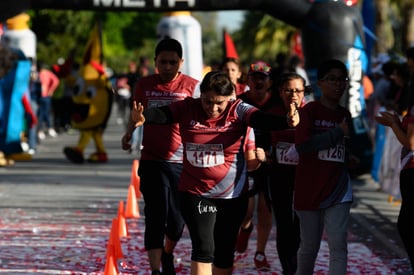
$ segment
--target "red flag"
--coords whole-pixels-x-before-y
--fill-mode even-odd
[[[226,30],[223,30],[223,41],[224,55],[224,59],[229,58],[233,58],[238,59],[239,57],[233,41],[231,37],[227,32]]]

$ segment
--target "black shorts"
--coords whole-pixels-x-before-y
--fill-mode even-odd
[[[180,197],[182,213],[190,233],[192,244],[192,251],[191,260],[206,263],[213,263],[216,267],[223,268],[228,268],[233,267],[235,246],[240,226],[246,214],[248,203],[248,197],[244,196],[239,198],[231,199],[210,199],[192,195],[188,193],[181,192]]]

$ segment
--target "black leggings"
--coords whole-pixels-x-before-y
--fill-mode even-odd
[[[397,223],[398,228],[401,238],[406,250],[410,260],[413,272],[414,272],[414,225],[412,222],[412,218],[414,211],[414,168],[407,169],[401,170],[400,175],[400,189],[402,201]]]
[[[244,196],[240,198],[230,199],[211,199],[195,196],[188,193],[180,192],[181,211],[189,231],[192,242],[192,249],[191,260],[206,263],[213,263],[216,267],[225,269],[233,267],[235,246],[239,229],[246,214],[248,202],[248,197]]]
[[[141,160],[139,166],[138,173],[141,180],[140,187],[145,203],[144,211],[145,215],[145,230],[144,245],[147,250],[161,248],[164,246],[164,236],[166,235],[171,241],[178,241],[181,237],[184,227],[184,221],[179,210],[178,193],[178,185],[179,179],[182,169],[182,164],[172,163],[164,161],[157,161]]]
[[[276,224],[276,239],[277,249],[281,265],[283,270],[283,274],[295,274],[297,267],[297,254],[300,243],[300,232],[299,219],[294,210],[293,203],[294,184],[295,174],[295,166],[287,165],[275,165],[272,170],[270,176],[270,193],[273,211]]]

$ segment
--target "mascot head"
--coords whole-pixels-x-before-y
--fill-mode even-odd
[[[73,127],[82,130],[105,127],[109,117],[111,109],[113,96],[111,86],[102,64],[102,56],[101,33],[99,25],[97,23],[92,31],[87,45],[82,64],[79,77],[76,81],[74,88],[74,93],[72,98],[73,102],[73,107],[71,121]]]

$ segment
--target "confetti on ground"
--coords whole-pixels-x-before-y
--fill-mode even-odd
[[[2,209],[0,224],[0,272],[10,275],[17,274],[73,274],[103,275],[105,266],[107,245],[110,234],[112,216],[116,215],[113,208],[105,206],[101,209],[95,207],[85,210],[78,210],[71,212],[67,210],[42,212],[37,209],[31,213],[27,210],[17,209]],[[120,274],[133,274],[146,275],[150,274],[146,252],[143,246],[144,217],[136,219],[127,219],[128,237],[121,238],[121,245],[124,256],[118,263]],[[392,270],[398,270],[399,262],[386,262],[363,243],[358,241],[358,237],[350,234],[349,251],[348,274],[363,274],[382,275],[399,274]],[[257,272],[254,267],[253,261],[256,234],[254,229],[247,252],[240,254],[236,253],[234,274],[254,275],[259,274],[273,275],[282,274],[274,240],[275,228],[273,228],[267,248],[266,255],[272,267],[272,272]],[[191,245],[187,230],[179,243],[175,252],[175,259],[177,274],[190,274],[190,257]],[[327,274],[329,255],[326,241],[323,240],[315,268],[316,275]]]

